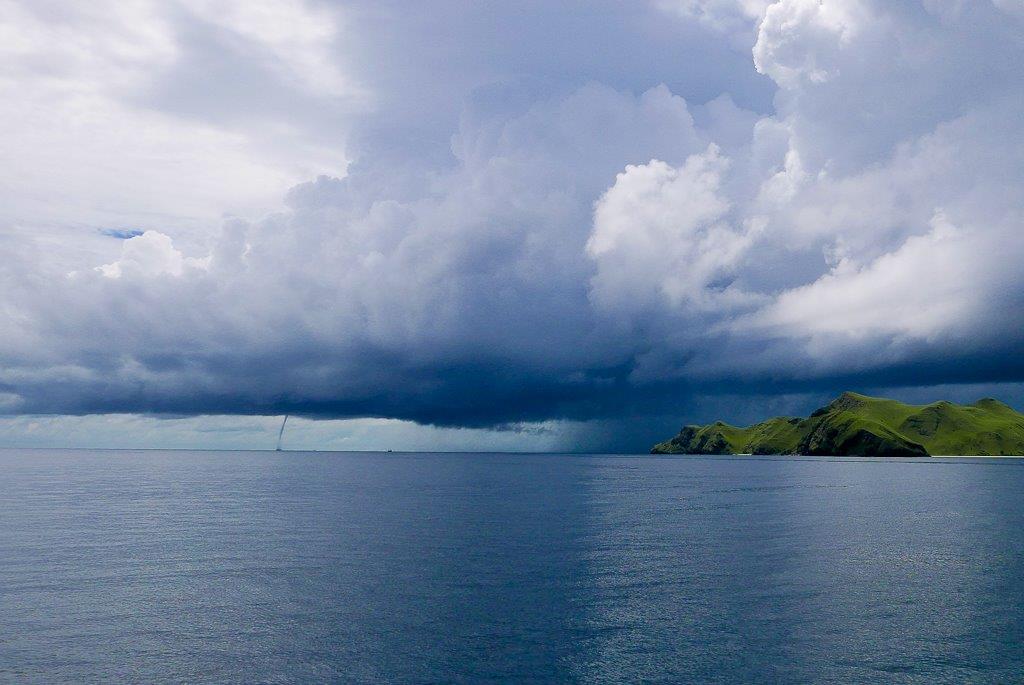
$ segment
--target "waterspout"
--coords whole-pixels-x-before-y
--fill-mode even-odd
[[[282,443],[283,433],[289,416],[286,414],[279,430],[279,433],[276,447],[276,451],[282,451]]]

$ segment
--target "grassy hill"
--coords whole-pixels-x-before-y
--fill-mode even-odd
[[[725,454],[791,454],[857,456],[919,456],[938,455],[993,456],[1024,455],[1024,415],[994,399],[984,399],[966,406],[944,401],[926,405],[911,405],[892,400],[846,392],[826,406],[814,411],[809,418],[776,417],[743,429],[720,422],[703,426],[685,426],[676,437],[653,447],[652,453]]]

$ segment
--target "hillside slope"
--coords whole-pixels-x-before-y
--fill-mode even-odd
[[[936,455],[993,456],[1024,455],[1024,415],[994,399],[984,399],[966,407],[944,401],[926,405],[911,405],[892,400],[846,392],[826,406],[815,411],[808,418],[778,417],[744,428],[718,422],[704,426],[685,426],[675,438],[654,446],[652,453],[729,454],[794,454],[850,456],[891,456],[906,457]]]

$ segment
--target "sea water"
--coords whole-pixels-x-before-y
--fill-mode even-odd
[[[0,450],[0,682],[637,682],[1024,682],[1024,462],[1016,460],[939,460],[777,459],[656,456],[139,451]]]

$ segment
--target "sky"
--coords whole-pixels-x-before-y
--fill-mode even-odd
[[[0,0],[0,446],[273,448],[282,415],[291,414],[284,445],[297,449],[370,449],[642,451],[687,423],[721,419],[746,424],[773,414],[805,414],[846,388],[918,402],[993,396],[1024,407],[1024,71],[1024,0],[599,0],[552,2],[337,0],[99,0],[90,3]]]

